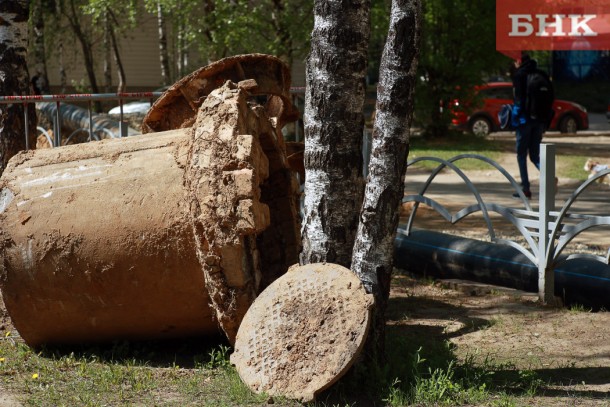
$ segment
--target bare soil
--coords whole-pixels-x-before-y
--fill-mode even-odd
[[[449,280],[426,283],[404,275],[399,275],[395,278],[389,313],[389,326],[408,333],[408,337],[421,342],[421,346],[426,347],[431,342],[448,340],[454,345],[457,356],[462,360],[473,358],[482,365],[486,363],[502,367],[511,372],[528,371],[540,379],[541,386],[537,396],[520,398],[522,405],[553,406],[577,405],[582,406],[605,406],[610,404],[610,345],[606,339],[610,334],[610,314],[606,312],[590,312],[544,307],[539,304],[536,295],[515,290],[463,281]]]

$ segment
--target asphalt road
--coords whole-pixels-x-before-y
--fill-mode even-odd
[[[610,132],[610,124],[605,114],[594,113],[590,113],[589,118],[590,126],[589,131],[597,131],[597,132],[601,131],[605,132],[606,131]]]

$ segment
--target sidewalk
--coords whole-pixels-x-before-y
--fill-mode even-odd
[[[466,207],[477,203],[476,199],[462,179],[450,169],[445,169],[434,180],[425,195],[448,208],[452,215]],[[509,181],[496,169],[490,166],[488,170],[464,171],[481,195],[484,202],[494,203],[513,208],[525,209],[524,204],[511,196],[515,191]],[[489,241],[486,225],[480,212],[469,216],[453,226],[439,214],[429,208],[420,206],[415,219],[414,227],[431,230],[443,231],[471,237],[475,235]],[[610,215],[610,184],[593,184],[579,197],[571,208],[570,213],[594,215]],[[551,134],[545,137],[545,141],[558,145],[558,155],[560,150],[571,150],[573,146],[577,146],[579,155],[588,150],[597,153],[590,156],[607,156],[610,163],[610,137],[581,135],[577,137],[555,136]],[[599,226],[588,230],[577,236],[572,244],[579,243],[598,246],[605,251],[610,247],[610,226]],[[430,171],[418,167],[407,170],[405,194],[415,194],[419,192],[428,178]],[[566,201],[580,185],[581,181],[560,178],[555,202],[556,210],[560,210]],[[492,221],[496,234],[512,236],[521,234],[514,226],[499,215],[492,214]],[[498,161],[519,183],[520,181],[515,154],[504,153]],[[538,171],[532,164],[528,162],[533,194],[531,202],[532,210],[538,210],[538,194],[539,190]],[[500,134],[494,137],[502,138],[507,137]],[[404,217],[401,223],[407,221]]]

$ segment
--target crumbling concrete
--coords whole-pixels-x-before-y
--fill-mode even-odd
[[[143,120],[142,127],[143,133],[164,131],[174,129],[189,127],[193,125],[199,108],[210,92],[229,80],[235,83],[241,82],[243,87],[248,89],[251,97],[261,96],[264,101],[265,110],[276,123],[276,128],[281,129],[286,123],[298,120],[298,112],[292,105],[290,93],[290,73],[288,67],[280,60],[272,56],[261,54],[248,54],[225,58],[204,67],[183,78],[170,87],[161,97],[157,99]]]
[[[9,314],[24,340],[32,346],[53,343],[76,343],[122,339],[148,339],[217,333],[220,326],[232,342],[242,317],[258,293],[296,262],[300,243],[297,210],[298,186],[293,172],[289,169],[277,117],[269,116],[292,108],[287,104],[279,111],[260,106],[251,99],[251,89],[259,89],[255,77],[238,85],[229,81],[201,101],[194,127],[122,139],[22,153],[14,157],[0,180],[0,225],[1,287]],[[280,87],[285,93],[290,82],[284,81]]]

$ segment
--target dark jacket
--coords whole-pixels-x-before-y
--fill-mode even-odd
[[[528,58],[522,62],[521,66],[518,68],[513,76],[513,81],[514,101],[521,109],[525,108],[526,101],[527,83],[527,76],[537,70],[537,61]]]

